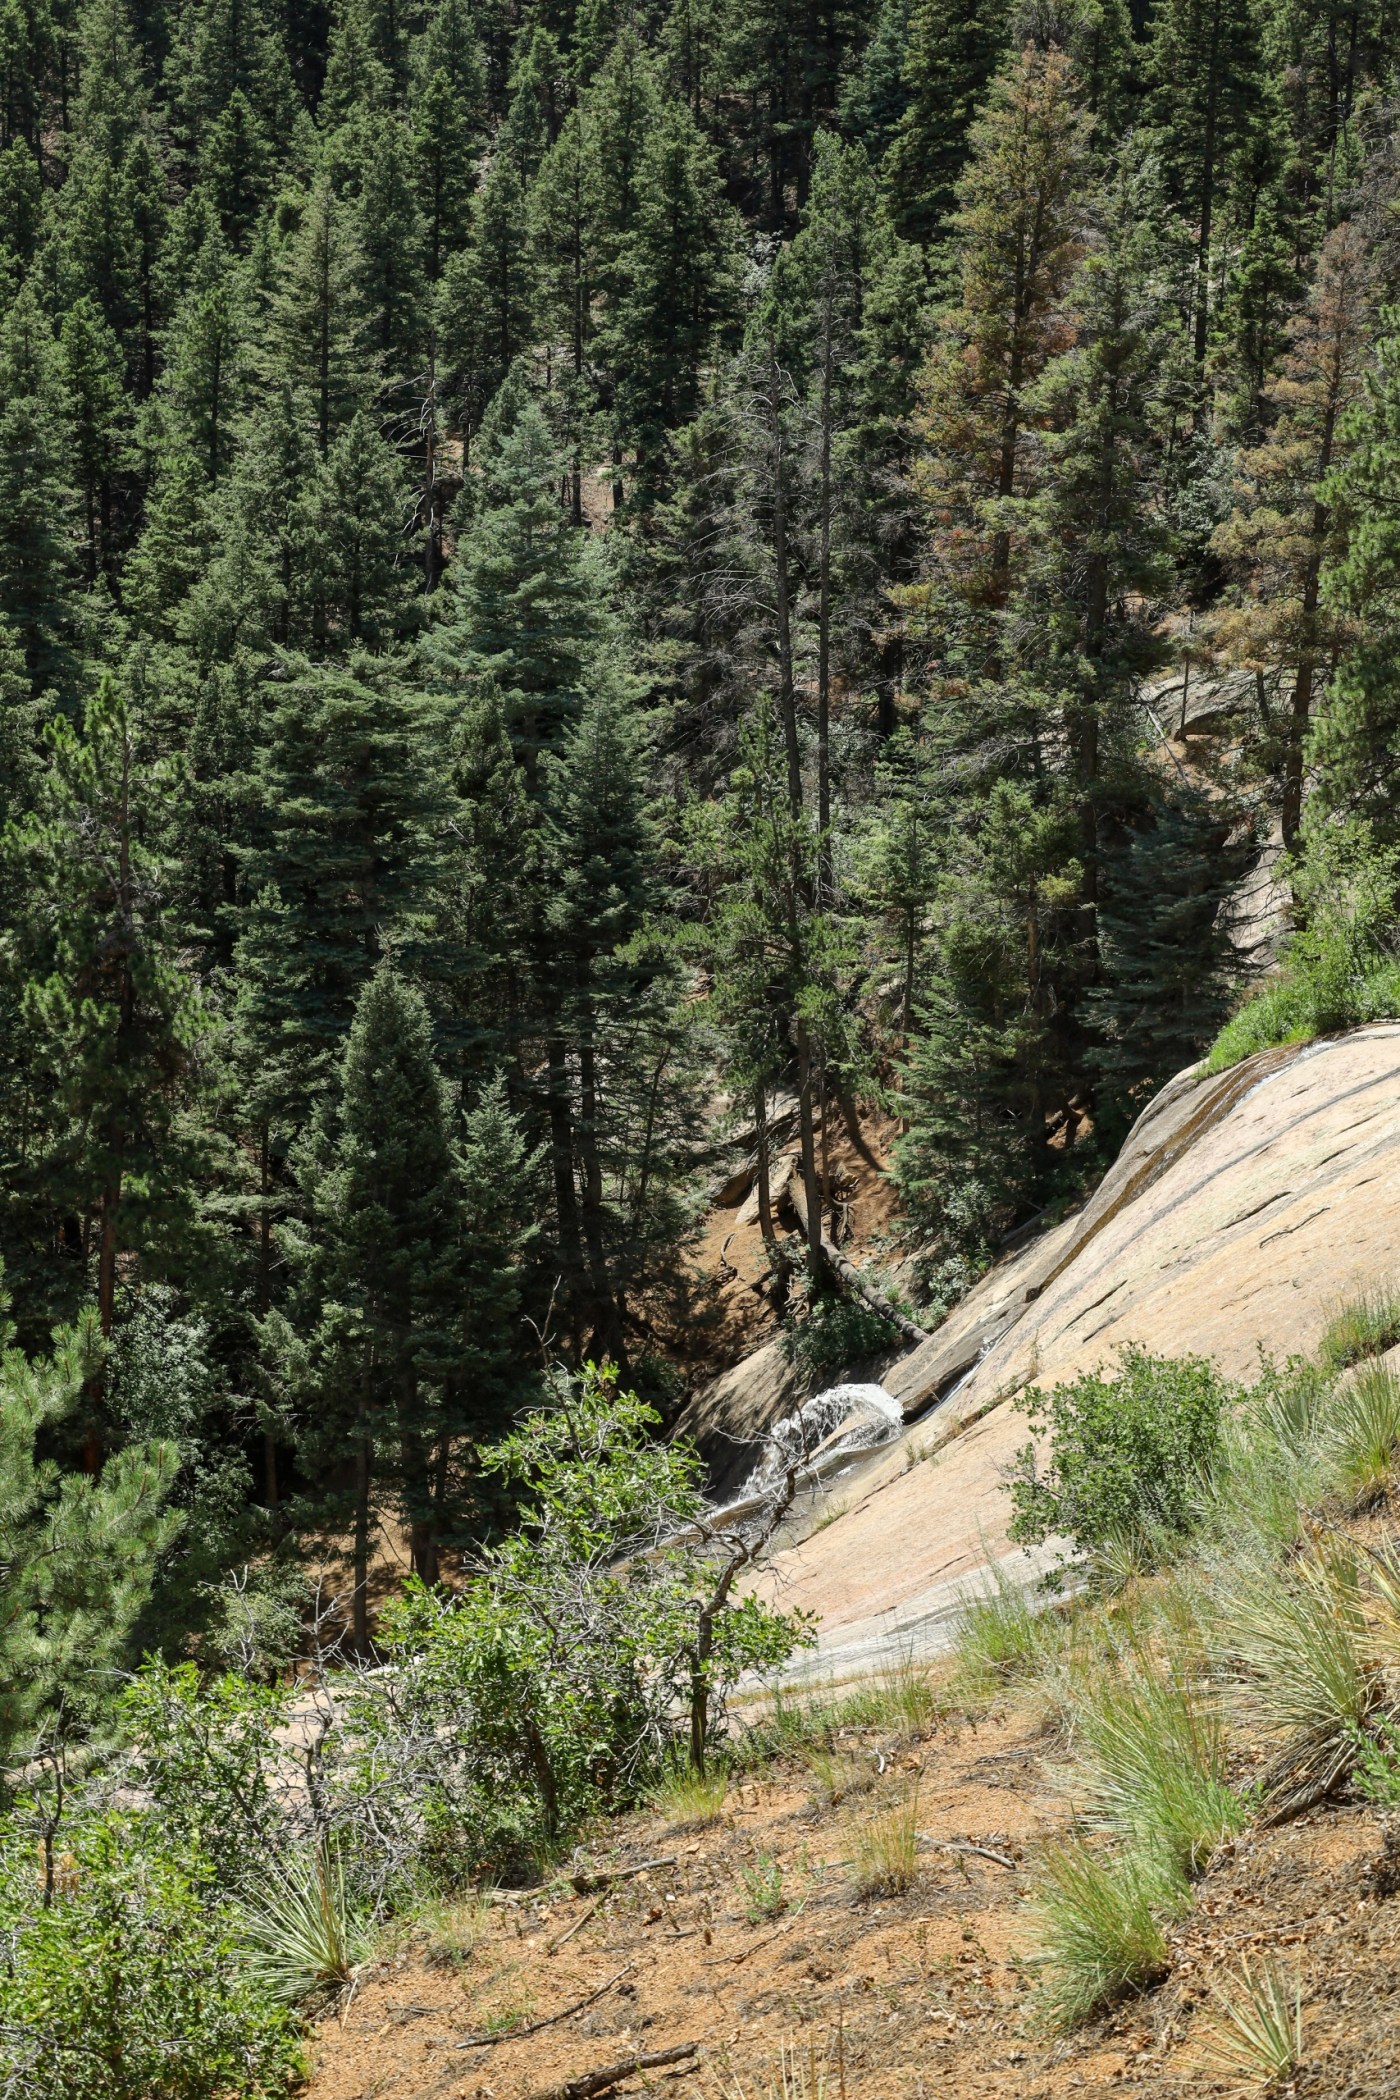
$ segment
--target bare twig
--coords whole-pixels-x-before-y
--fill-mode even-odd
[[[606,1888],[619,1881],[639,1875],[650,1870],[673,1866],[677,1863],[677,1855],[647,1860],[634,1865],[610,1869],[601,1868],[596,1870],[582,1869],[570,1877],[570,1883],[578,1895],[586,1895]]]
[[[601,1896],[594,1900],[566,1931],[548,1943],[545,1948],[546,1955],[554,1954],[588,1923],[598,1910],[602,1900]]]
[[[498,2034],[471,2036],[456,2042],[453,2046],[458,2050],[479,2047],[491,2047],[526,2038],[567,2018],[584,2009],[606,1994],[629,1973],[636,1964],[629,1962],[604,1984],[583,1998],[552,2015],[523,2027],[509,2030]]]
[[[985,1858],[1006,1869],[1014,1871],[1017,1865],[1016,1861],[1007,1855],[990,1847],[967,1841],[936,1841],[936,1849],[955,1854],[968,1854]]]
[[[697,2055],[700,2044],[692,2042],[660,2051],[633,2054],[615,2064],[582,2074],[577,2078],[531,2095],[529,2100],[590,2100],[637,2072],[687,2061]]]

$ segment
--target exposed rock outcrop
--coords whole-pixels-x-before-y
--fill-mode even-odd
[[[1081,1212],[990,1272],[933,1337],[880,1375],[915,1425],[903,1441],[852,1470],[845,1513],[778,1559],[771,1578],[786,1602],[819,1611],[827,1666],[854,1666],[890,1627],[901,1627],[913,1646],[926,1643],[978,1566],[1006,1551],[1007,1500],[1001,1482],[1027,1431],[1009,1396],[1032,1381],[1047,1385],[1110,1361],[1119,1345],[1135,1341],[1161,1353],[1208,1353],[1231,1376],[1250,1376],[1262,1347],[1276,1355],[1313,1349],[1338,1300],[1400,1268],[1400,1024],[1386,1024],[1305,1046],[1273,1048],[1222,1074],[1182,1073],[1145,1110],[1108,1177]]]

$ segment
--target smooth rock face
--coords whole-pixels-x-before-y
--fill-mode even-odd
[[[938,1629],[979,1565],[1005,1554],[1009,1506],[1001,1484],[1027,1429],[1008,1397],[1031,1381],[1046,1386],[1107,1363],[1129,1341],[1163,1354],[1205,1354],[1233,1377],[1252,1376],[1261,1347],[1277,1356],[1312,1350],[1341,1299],[1400,1274],[1400,1024],[1384,1024],[1306,1046],[1270,1050],[1221,1075],[1181,1074],[1144,1112],[1111,1172],[1081,1213],[990,1273],[939,1332],[883,1377],[910,1417],[946,1390],[947,1369],[975,1337],[985,1352],[951,1398],[916,1423],[902,1442],[861,1465],[850,1479],[848,1512],[776,1559],[769,1581],[786,1606],[805,1606],[821,1615],[825,1667],[855,1667],[902,1628],[914,1650],[938,1645]]]

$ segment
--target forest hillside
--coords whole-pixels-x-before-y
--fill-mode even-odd
[[[772,1407],[928,1352],[925,1398],[945,1400],[974,1326],[1000,1400],[984,1450],[1038,1406],[1041,1436],[993,1520],[1102,1597],[1213,1560],[1226,1493],[1245,1497],[1274,1622],[1330,1614],[1332,1713],[1295,1712],[1308,1780],[1283,1778],[1219,1687],[1272,1681],[1240,1574],[1223,1649],[1184,1606],[1114,1653],[1129,1675],[1177,1624],[1175,1746],[1208,1806],[1170,1835],[1122,1810],[1106,1851],[1047,1853],[1120,1934],[1102,1990],[1061,1997],[1068,2025],[1161,1972],[1193,1879],[1249,1818],[1391,1781],[1387,1376],[1351,1376],[1397,1338],[1370,1194],[1288,1229],[1217,1217],[1183,1161],[1105,1217],[1154,1114],[1221,1101],[1219,1187],[1272,1195],[1246,1134],[1291,1103],[1301,1181],[1337,1192],[1362,1151],[1330,1075],[1382,1093],[1400,1000],[1400,534],[1400,162],[1395,23],[1380,0],[453,0],[0,0],[0,2089],[8,2100],[267,2100],[305,2075],[311,2015],[345,2007],[385,1945],[429,1911],[545,1887],[589,1832],[793,1747],[758,1727],[764,1696],[821,1638],[805,1604],[768,1571],[807,1494],[802,1426],[762,1443],[758,1491],[730,1522],[698,1416],[762,1348]],[[1240,1265],[1237,1304],[1134,1273],[1131,1240],[1174,1262],[1173,1222]],[[910,1741],[940,1713],[986,1716],[997,1668],[870,1720]],[[803,1550],[888,1566],[897,1534],[839,1514]],[[1000,1342],[979,1321],[1021,1260],[1044,1302]],[[1120,1299],[1096,1334],[1081,1282],[1099,1268]],[[1309,1262],[1310,1311],[1280,1311]]]

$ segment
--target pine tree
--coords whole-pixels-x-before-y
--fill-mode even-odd
[[[1250,841],[1246,831],[1232,822],[1238,812],[1177,779],[1158,795],[1106,864],[1099,916],[1103,982],[1089,993],[1086,1007],[1102,1041],[1090,1054],[1102,1083],[1097,1114],[1109,1143],[1121,1138],[1142,1107],[1160,1087],[1200,1056],[1226,1017],[1240,972],[1229,934],[1227,907],[1230,888],[1245,872]]]
[[[636,449],[641,490],[648,493],[663,481],[666,433],[691,419],[700,404],[700,377],[719,331],[735,310],[736,296],[737,225],[723,197],[714,156],[681,103],[668,99],[647,139],[638,173],[639,204],[633,227],[619,254],[618,273],[625,287],[608,319],[604,355],[615,377],[618,430]]]
[[[527,399],[508,430],[484,440],[482,508],[459,553],[454,579],[455,614],[442,636],[438,657],[443,670],[495,688],[501,696],[514,746],[533,779],[541,752],[557,745],[566,726],[578,712],[587,664],[599,637],[602,582],[594,550],[573,528],[558,499],[562,460],[540,409]]]
[[[272,146],[246,95],[238,89],[207,130],[200,151],[200,179],[207,190],[230,247],[242,253],[265,206],[272,182],[275,161]]]
[[[903,107],[889,144],[884,173],[896,226],[906,238],[927,242],[941,235],[954,204],[972,127],[990,83],[1007,50],[1009,13],[1004,0],[927,0],[915,0],[909,10],[900,84]]]
[[[1068,61],[1059,53],[1027,49],[998,79],[970,137],[971,159],[960,189],[961,297],[930,358],[923,384],[920,433],[927,454],[918,464],[918,484],[931,522],[929,587],[909,599],[926,621],[957,620],[959,603],[973,611],[968,637],[975,662],[990,645],[985,614],[1004,606],[1012,586],[1013,543],[1005,506],[1024,491],[1030,433],[1026,397],[1064,337],[1061,305],[1076,256],[1087,134]]]
[[[1271,389],[1279,410],[1266,442],[1240,457],[1242,504],[1216,535],[1215,548],[1244,579],[1242,603],[1220,621],[1221,638],[1234,656],[1263,670],[1292,669],[1294,689],[1284,722],[1266,727],[1279,794],[1283,840],[1291,851],[1301,825],[1305,755],[1316,693],[1347,632],[1322,594],[1323,567],[1342,552],[1342,528],[1326,492],[1349,444],[1348,411],[1361,395],[1370,349],[1370,295],[1367,260],[1358,231],[1348,223],[1334,229],[1324,246],[1309,301],[1290,329],[1290,351]]]
[[[381,399],[388,413],[412,413],[420,396],[429,347],[430,312],[423,225],[415,193],[411,140],[400,122],[387,114],[367,129],[354,247],[357,256],[356,291],[366,357],[379,372]]]
[[[1286,351],[1288,324],[1303,296],[1303,282],[1293,260],[1296,242],[1289,229],[1288,214],[1278,190],[1268,190],[1261,197],[1228,277],[1214,319],[1213,364],[1225,391],[1225,413],[1231,426],[1248,445],[1259,441],[1269,412],[1268,381]]]
[[[288,380],[310,398],[321,457],[329,451],[332,439],[364,403],[373,383],[367,366],[362,285],[363,259],[348,206],[337,197],[328,175],[317,176],[305,200],[298,225],[281,258],[269,318],[269,340],[275,378]]]
[[[594,331],[594,313],[603,266],[598,171],[589,111],[584,107],[570,112],[533,185],[529,199],[531,235],[537,271],[537,313],[553,347],[557,344],[562,352],[565,417],[573,454],[571,469],[573,521],[582,525],[583,442],[592,400],[588,355]]]
[[[187,11],[182,22],[182,34],[167,67],[167,84],[182,118],[193,155],[199,152],[208,130],[228,108],[235,94],[243,94],[261,133],[274,141],[289,137],[296,99],[285,49],[259,0],[206,0],[203,6]]]
[[[106,677],[85,710],[81,732],[60,716],[48,728],[49,760],[35,809],[11,836],[10,848],[27,872],[29,894],[21,940],[10,965],[23,973],[22,1024],[30,1031],[29,1084],[44,1105],[18,1178],[21,1201],[26,1181],[46,1205],[57,1228],[67,1215],[79,1220],[83,1245],[95,1254],[97,1311],[103,1337],[112,1330],[118,1261],[126,1250],[157,1252],[168,1233],[189,1230],[188,1168],[176,1118],[204,1023],[199,1002],[180,960],[177,931],[168,920],[168,871],[144,840],[153,811],[170,788],[169,769],[142,750],[123,693]],[[103,1433],[95,1418],[89,1441],[89,1467],[94,1470]],[[100,1373],[91,1391],[100,1402]]]
[[[474,202],[471,245],[449,258],[437,293],[436,322],[444,391],[468,440],[477,431],[489,403],[517,357],[531,341],[534,318],[535,279],[524,191],[514,163],[504,155],[495,160]]]
[[[1163,217],[1155,169],[1142,167],[1131,144],[1110,172],[1097,242],[1076,273],[1066,303],[1075,346],[1050,362],[1030,400],[1032,417],[1045,431],[1035,493],[1019,506],[1012,528],[1027,550],[1009,624],[1022,631],[1016,658],[1046,696],[1056,696],[1079,819],[1078,857],[1084,876],[1082,931],[1092,972],[1103,773],[1112,753],[1121,756],[1136,734],[1132,714],[1141,677],[1162,660],[1151,614],[1173,580],[1162,500],[1177,336],[1173,272],[1158,229]]]
[[[450,256],[464,248],[469,237],[471,202],[474,187],[472,153],[479,122],[462,103],[444,71],[439,71],[423,86],[413,105],[413,148],[417,197],[424,226],[424,249],[429,279],[436,285]]]
[[[639,742],[633,713],[635,686],[615,660],[597,659],[577,718],[542,764],[547,860],[533,969],[546,1039],[549,1135],[559,1261],[575,1324],[589,1356],[625,1362],[623,1278],[632,1266],[617,1243],[628,1222],[607,1196],[625,1179],[626,1159],[615,1151],[617,1103],[609,1076],[616,1064],[613,1047],[639,1028],[647,987],[656,965],[633,946],[652,900],[650,823],[638,787]]]
[[[71,433],[71,458],[83,508],[86,580],[90,590],[102,573],[110,584],[115,580],[118,483],[125,462],[128,413],[123,383],[124,360],[118,340],[90,298],[83,298],[65,314],[59,338],[60,363],[68,400]]]
[[[439,710],[404,685],[391,667],[356,658],[348,667],[297,664],[271,683],[257,764],[261,824],[241,857],[244,910],[238,962],[243,1007],[242,1036],[277,1079],[278,1119],[294,1126],[328,1085],[360,992],[379,963],[386,943],[432,880],[435,837],[444,799],[429,767]]]
[[[293,1356],[299,1466],[318,1485],[352,1459],[354,1483],[341,1495],[322,1485],[318,1517],[351,1530],[351,1629],[359,1654],[371,1653],[367,1589],[377,1486],[392,1493],[410,1519],[414,1571],[431,1582],[437,1574],[432,1492],[434,1444],[445,1436],[440,1384],[458,1372],[453,1300],[463,1227],[461,1185],[452,1142],[450,1101],[434,1061],[429,1017],[421,995],[384,965],[364,985],[346,1041],[334,1114],[323,1114],[305,1151],[299,1175],[309,1212],[307,1237],[298,1248],[290,1352]]]
[[[73,616],[69,596],[77,538],[77,521],[66,470],[65,413],[57,356],[35,295],[28,285],[18,295],[0,327],[0,615],[23,651],[33,693],[50,692],[56,701],[68,692],[75,677]]]
[[[907,1128],[897,1150],[896,1180],[915,1218],[940,1235],[947,1253],[984,1259],[1020,1215],[1047,1201],[1053,1184],[1052,1134],[1072,1135],[1074,1117],[1061,1106],[1066,1096],[1065,1044],[1056,1031],[1050,987],[1060,967],[1069,908],[1078,901],[1080,871],[1071,857],[1078,826],[1073,809],[1060,798],[1046,805],[1028,787],[1002,780],[991,789],[971,837],[959,823],[957,848],[946,852],[915,1034],[901,1082]]]
[[[319,583],[333,628],[345,647],[383,646],[405,630],[417,578],[409,567],[406,533],[413,507],[402,462],[365,413],[358,413],[334,441],[320,477],[318,514],[310,528],[318,551]]]
[[[1149,113],[1161,136],[1164,162],[1176,198],[1195,233],[1197,262],[1194,301],[1194,346],[1197,363],[1204,363],[1209,336],[1212,255],[1219,204],[1236,172],[1256,147],[1265,116],[1257,15],[1251,0],[1166,0],[1154,18],[1149,73]]]

